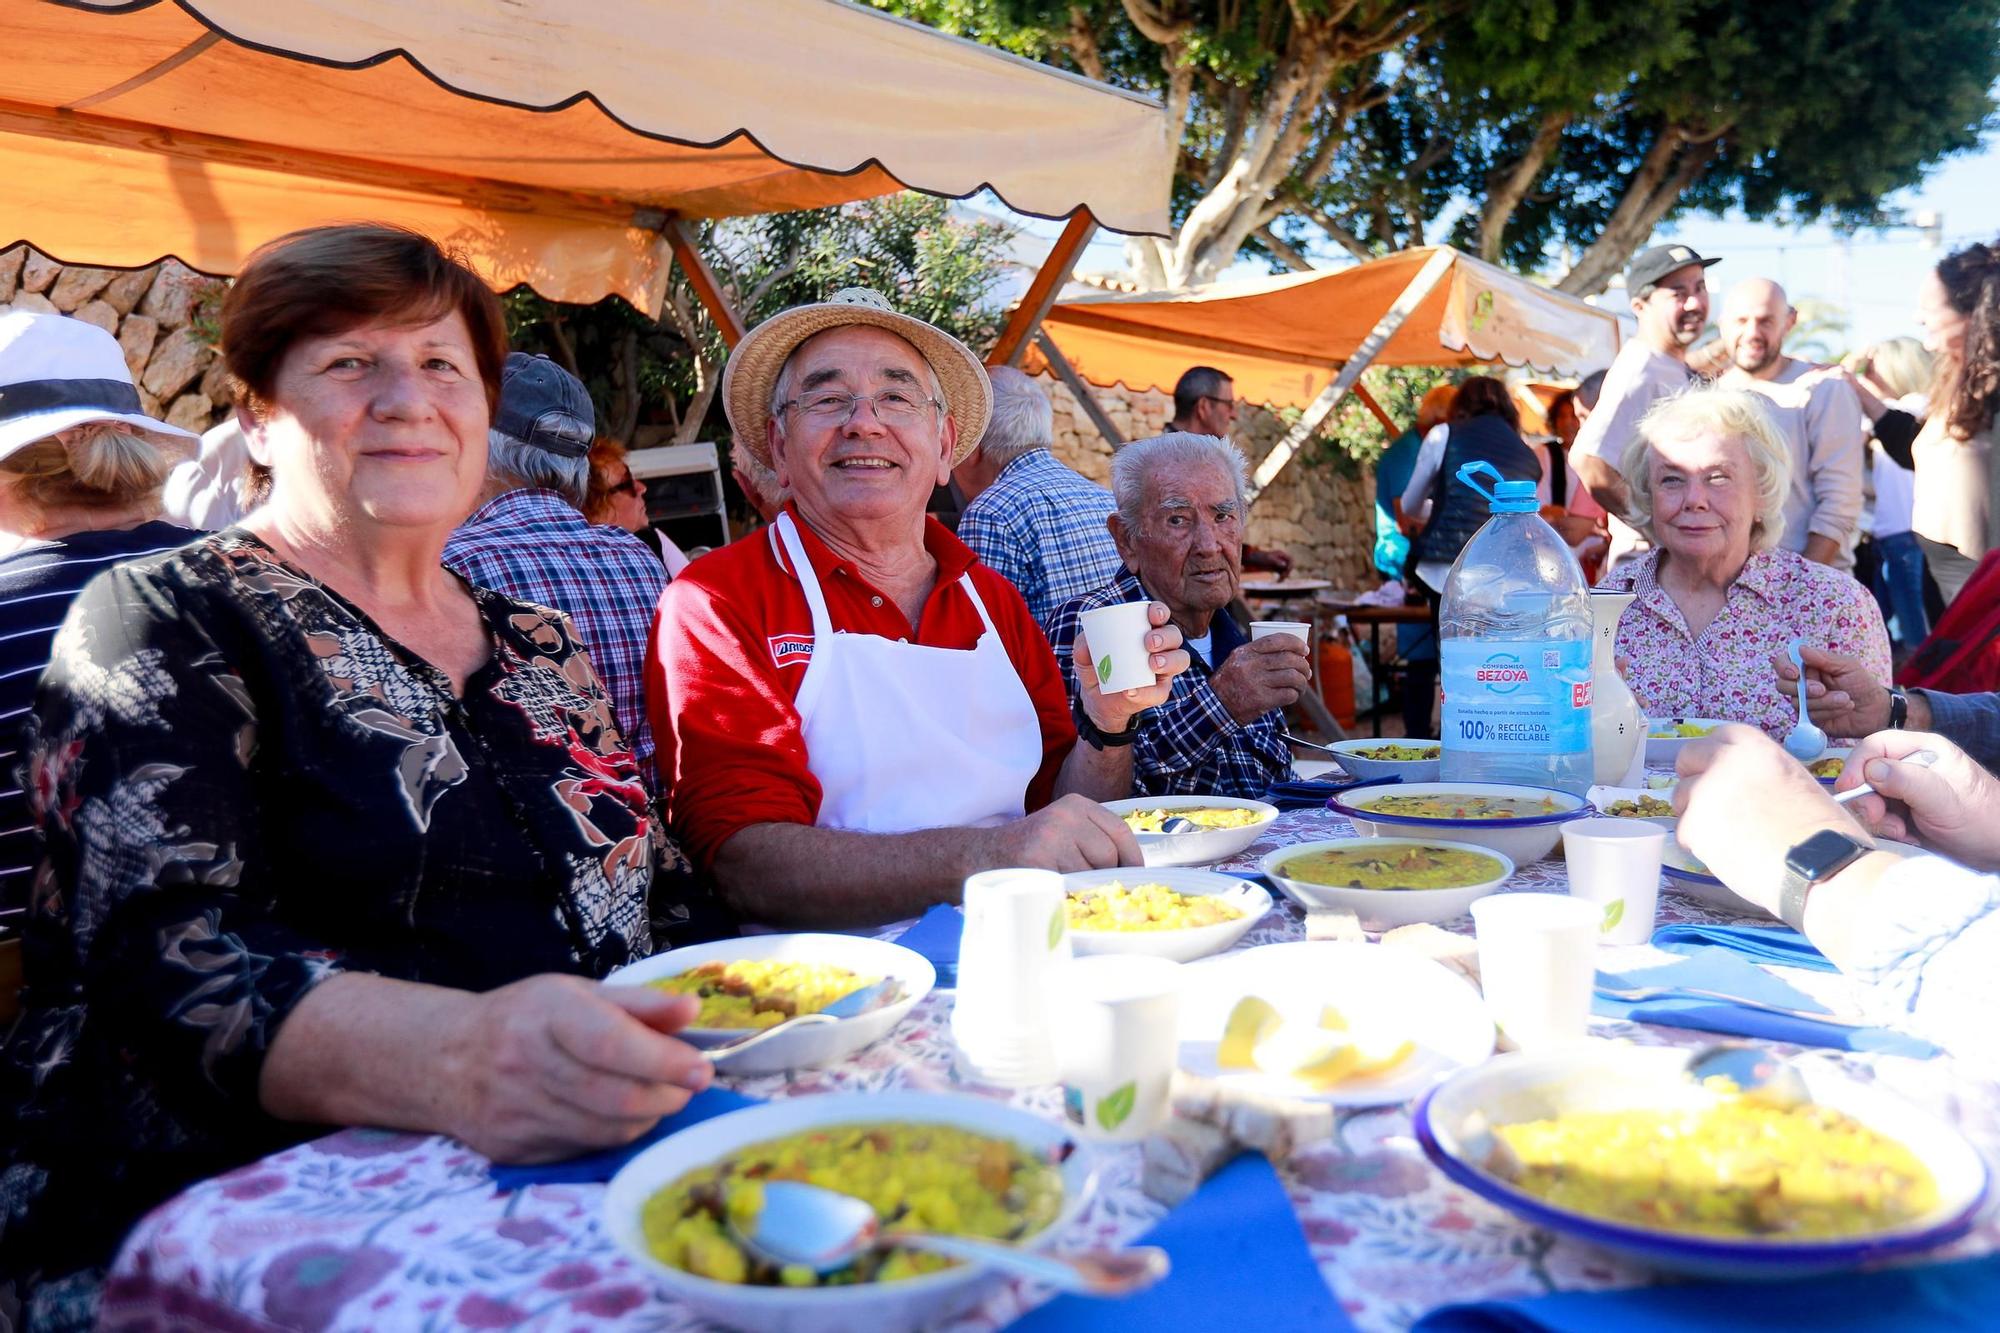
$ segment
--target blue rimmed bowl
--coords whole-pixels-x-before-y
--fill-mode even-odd
[[[1902,1144],[1925,1165],[1938,1185],[1938,1205],[1922,1216],[1897,1226],[1840,1238],[1721,1237],[1677,1232],[1612,1221],[1551,1204],[1510,1184],[1488,1169],[1494,1127],[1579,1111],[1657,1110],[1699,1105],[1718,1096],[1685,1078],[1686,1050],[1589,1044],[1566,1052],[1504,1055],[1451,1075],[1424,1095],[1414,1114],[1415,1133],[1427,1156],[1455,1183],[1535,1225],[1630,1257],[1658,1269],[1721,1278],[1774,1280],[1806,1276],[1923,1252],[1956,1240],[1970,1230],[1990,1196],[1990,1172],[1978,1152],[1952,1125],[1879,1087],[1852,1081],[1830,1062],[1795,1061],[1813,1099]]]
[[[1547,855],[1558,843],[1563,823],[1594,814],[1596,809],[1583,797],[1545,787],[1490,783],[1436,782],[1407,784],[1338,794],[1328,802],[1328,808],[1352,820],[1360,836],[1446,841],[1479,846],[1502,854],[1519,867],[1530,864]],[[1366,807],[1384,799],[1425,796],[1516,799],[1551,805],[1549,812],[1499,818],[1467,818],[1377,812]]]

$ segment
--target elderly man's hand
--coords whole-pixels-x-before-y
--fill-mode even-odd
[[[446,1076],[458,1084],[451,1132],[477,1151],[499,1162],[554,1161],[582,1150],[628,1144],[711,1082],[714,1068],[697,1050],[668,1035],[687,1026],[699,1010],[698,1000],[647,987],[602,985],[575,977],[542,974],[476,996],[468,1009],[465,1030],[452,1045],[458,1054]]]
[[[1754,728],[1730,723],[1682,749],[1676,766],[1682,780],[1673,795],[1679,842],[1737,894],[1775,913],[1784,881],[1784,859],[1789,850],[1820,829],[1836,829],[1864,843],[1873,843],[1865,828],[1837,804],[1811,774],[1776,743]]]
[[[989,867],[1032,867],[1064,872],[1144,864],[1136,839],[1122,819],[1088,797],[1072,793],[1025,817],[983,832],[992,841],[982,858]]]
[[[1850,755],[1835,789],[1846,790],[1867,782],[1879,793],[1858,798],[1848,807],[1879,836],[1900,841],[1920,841],[1924,846],[1964,865],[1983,871],[2000,870],[2000,782],[1950,741],[1926,732],[1882,731],[1859,742]],[[1930,769],[1896,761],[1926,749],[1940,756]]]
[[[1164,703],[1171,693],[1173,678],[1188,669],[1191,662],[1178,627],[1170,623],[1171,612],[1164,602],[1151,602],[1148,616],[1154,628],[1148,634],[1146,644],[1156,676],[1154,685],[1107,695],[1098,689],[1098,676],[1083,634],[1077,634],[1071,654],[1079,685],[1079,700],[1087,716],[1100,730],[1110,733],[1124,732],[1136,714]]]
[[[1290,634],[1274,634],[1237,647],[1211,679],[1212,687],[1238,725],[1246,725],[1272,710],[1294,704],[1310,681],[1310,658],[1305,644]]]
[[[1807,646],[1800,651],[1806,668],[1808,712],[1813,722],[1835,737],[1859,737],[1890,726],[1890,697],[1887,685],[1875,678],[1859,659]],[[1784,693],[1795,697],[1799,672],[1785,654],[1774,654],[1771,660]]]

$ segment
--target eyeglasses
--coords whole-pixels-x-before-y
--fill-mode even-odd
[[[907,423],[915,421],[929,408],[943,409],[939,400],[914,394],[906,390],[892,388],[864,395],[833,391],[811,393],[788,401],[780,406],[781,411],[794,410],[817,424],[843,425],[850,421],[861,402],[868,402],[877,419],[885,423]]]
[[[628,472],[622,482],[610,488],[611,494],[626,494],[636,496],[643,494],[644,486],[638,479]]]
[[[1200,395],[1202,399],[1215,403],[1233,412],[1237,409],[1237,401],[1232,398],[1223,398],[1212,395]]]

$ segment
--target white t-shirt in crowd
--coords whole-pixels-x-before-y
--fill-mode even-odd
[[[1684,362],[1659,352],[1637,337],[1623,345],[1608,371],[1598,400],[1571,447],[1570,457],[1597,457],[1620,471],[1625,449],[1636,435],[1639,422],[1656,401],[1687,388],[1692,378]],[[1612,536],[1607,569],[1648,546],[1643,536],[1613,515],[1608,519]]]
[[[1875,496],[1872,532],[1877,539],[1911,532],[1915,493],[1914,471],[1895,462],[1879,444],[1871,441],[1872,483]],[[1927,395],[1912,394],[1886,404],[1922,420],[1927,414]]]
[[[1721,376],[1720,384],[1757,393],[1770,405],[1772,418],[1789,447],[1793,472],[1782,511],[1784,527],[1779,546],[1790,551],[1803,552],[1811,535],[1832,536],[1842,547],[1835,567],[1851,569],[1862,507],[1864,462],[1866,455],[1866,421],[1854,390],[1840,378],[1819,373],[1813,364],[1790,359],[1775,377],[1763,380],[1733,369]]]

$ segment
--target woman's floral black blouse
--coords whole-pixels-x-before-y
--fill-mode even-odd
[[[70,1304],[61,1276],[103,1264],[138,1214],[184,1185],[314,1132],[273,1122],[258,1106],[258,1072],[282,1021],[312,986],[346,969],[481,991],[544,970],[597,976],[652,949],[652,931],[686,920],[685,863],[669,841],[588,659],[561,614],[474,588],[493,654],[456,698],[445,675],[393,642],[350,602],[285,563],[252,535],[236,530],[101,575],[81,594],[57,639],[29,731],[27,785],[46,846],[28,921],[25,1011],[0,1065],[20,1114],[0,1184],[0,1249],[17,1277],[40,1269],[48,1314]]]

